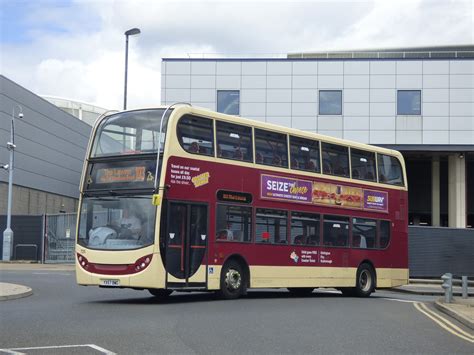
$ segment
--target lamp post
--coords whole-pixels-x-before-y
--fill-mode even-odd
[[[125,56],[125,70],[124,91],[124,110],[126,110],[127,104],[127,81],[128,61],[128,44],[129,40],[128,37],[130,36],[137,35],[141,33],[140,29],[136,28],[133,28],[128,30],[124,33],[126,37]]]
[[[3,166],[1,167],[9,171],[8,197],[7,218],[7,225],[5,230],[3,233],[3,245],[2,260],[6,261],[10,261],[11,259],[13,248],[13,232],[11,228],[11,217],[12,195],[13,174],[14,166],[14,151],[16,147],[14,140],[14,128],[15,110],[15,106],[12,110],[11,125],[10,136],[10,140],[7,144],[7,149],[9,150],[10,154],[9,164]],[[23,118],[22,106],[17,105],[19,109],[18,118]]]

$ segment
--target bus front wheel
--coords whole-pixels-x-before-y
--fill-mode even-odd
[[[288,290],[293,296],[300,297],[308,296],[309,295],[313,292],[314,288],[306,287],[302,287],[298,288],[288,288]]]
[[[159,299],[166,299],[173,291],[174,290],[160,289],[148,289],[149,292],[154,296]]]
[[[375,273],[372,267],[368,264],[364,263],[358,268],[356,280],[356,286],[353,290],[354,294],[359,297],[369,297],[372,292],[374,291],[375,287]]]
[[[235,299],[239,297],[245,293],[246,284],[245,274],[242,267],[238,262],[234,260],[229,260],[224,266],[221,273],[220,285],[220,289],[219,293],[222,298],[227,299]]]

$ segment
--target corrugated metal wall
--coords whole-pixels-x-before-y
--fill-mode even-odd
[[[456,276],[466,275],[469,277],[474,277],[474,229],[462,229],[409,226],[409,258],[410,278],[428,278],[439,277],[443,274],[449,272]]]

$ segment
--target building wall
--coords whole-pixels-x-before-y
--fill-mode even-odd
[[[70,213],[77,211],[78,199],[29,188],[14,185],[12,191],[12,215],[31,215],[52,214],[56,214],[61,212]],[[0,183],[0,215],[7,215],[7,205],[8,183]]]
[[[22,119],[15,119],[15,142],[17,146],[15,153],[14,185],[16,185],[14,201],[20,205],[13,204],[14,213],[21,211],[29,211],[33,213],[48,211],[59,212],[60,203],[66,205],[68,212],[72,210],[73,201],[79,197],[79,182],[91,127],[73,116],[66,113],[57,107],[8,79],[0,75],[0,164],[6,164],[9,160],[9,153],[6,147],[6,142],[10,140],[10,124],[13,110],[17,118],[20,105],[24,115]],[[5,206],[7,197],[4,184],[1,184],[0,197],[0,206]],[[8,172],[0,169],[0,182],[8,183]]]
[[[423,144],[436,145],[455,144],[459,145],[474,144],[474,59],[438,60],[310,60],[272,59],[266,60],[234,60],[218,59],[212,60],[164,59],[162,63],[162,104],[169,104],[180,101],[190,102],[194,105],[216,110],[216,90],[240,90],[240,116],[371,144]],[[397,115],[397,90],[421,90],[421,116],[407,116]],[[342,115],[318,115],[318,90],[342,90]]]

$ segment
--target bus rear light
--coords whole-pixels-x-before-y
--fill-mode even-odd
[[[144,270],[151,262],[152,258],[153,255],[151,254],[140,258],[135,262],[134,267],[137,272]]]

